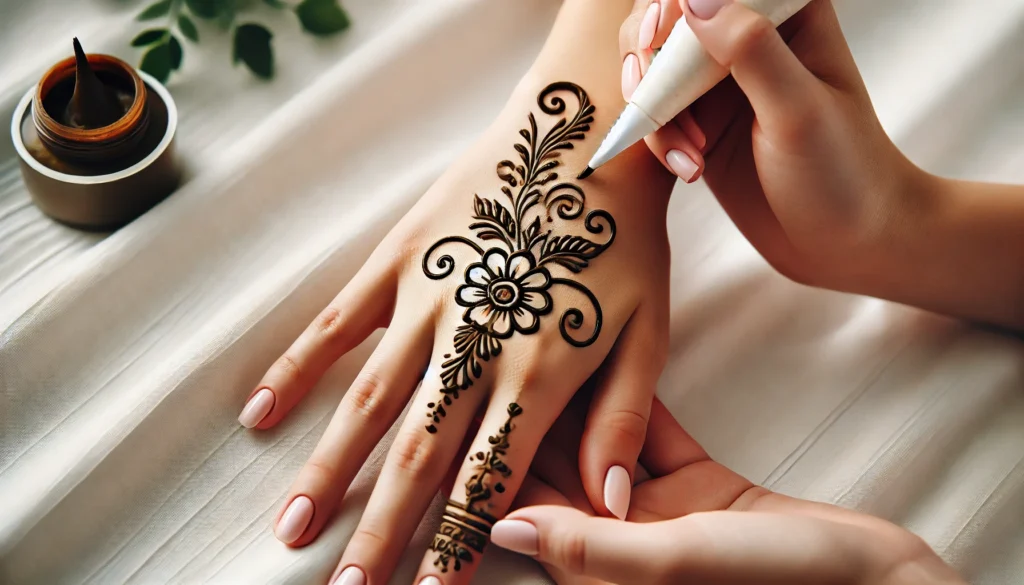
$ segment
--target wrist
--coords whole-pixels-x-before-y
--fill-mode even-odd
[[[930,229],[943,206],[945,179],[928,173],[907,159],[893,146],[894,153],[891,159],[893,163],[888,170],[878,174],[884,178],[874,184],[870,192],[864,195],[865,199],[874,200],[871,216],[864,224],[861,236],[861,245],[845,262],[833,264],[837,271],[830,276],[831,281],[820,285],[847,292],[896,300],[908,279],[913,279],[918,260],[920,242],[927,241]]]

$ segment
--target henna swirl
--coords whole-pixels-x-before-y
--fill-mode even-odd
[[[444,245],[451,243],[460,243],[468,245],[475,250],[478,254],[482,255],[484,251],[480,246],[471,240],[461,236],[450,236],[441,239],[434,243],[427,251],[424,255],[422,263],[423,272],[430,278],[435,280],[439,280],[444,278],[451,274],[455,267],[455,260],[449,255],[443,255],[436,259],[436,265],[439,272],[432,272],[429,263],[429,259],[435,251]]]
[[[548,221],[551,221],[551,208],[557,206],[556,210],[558,217],[564,220],[572,220],[578,218],[584,209],[585,196],[583,191],[579,186],[569,183],[561,183],[551,188],[546,194],[544,199],[546,207],[548,211]]]
[[[603,322],[603,314],[598,300],[588,288],[577,282],[572,280],[556,278],[551,280],[553,285],[557,284],[571,287],[584,294],[590,301],[595,312],[595,324],[592,334],[583,340],[577,340],[569,334],[568,329],[579,330],[584,322],[584,313],[578,308],[571,308],[564,311],[559,321],[559,328],[563,337],[567,342],[576,347],[585,347],[590,345],[598,338]]]

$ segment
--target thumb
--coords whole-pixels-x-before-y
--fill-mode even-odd
[[[686,3],[685,14],[687,22],[702,45],[712,58],[729,71],[750,102],[761,127],[770,134],[784,132],[798,121],[817,110],[816,104],[820,103],[818,95],[822,90],[820,82],[800,61],[787,45],[769,19],[741,3],[730,0],[680,0]]]
[[[530,556],[540,562],[559,568],[570,574],[587,576],[618,584],[647,584],[663,581],[666,576],[660,568],[666,566],[665,544],[672,541],[663,535],[660,523],[639,524],[601,517],[593,517],[573,508],[549,505],[523,508],[496,523],[492,528],[491,541],[495,545]]]
[[[664,366],[668,340],[667,299],[656,308],[643,305],[636,310],[624,327],[604,363],[594,377],[595,391],[588,412],[585,428],[580,442],[579,459],[581,479],[591,504],[599,513],[625,519],[627,515],[637,460],[645,441],[649,417],[658,379]]]

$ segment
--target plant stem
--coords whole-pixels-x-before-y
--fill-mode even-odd
[[[180,15],[181,10],[184,0],[172,0],[171,6],[169,12],[169,29],[177,26],[177,22]]]

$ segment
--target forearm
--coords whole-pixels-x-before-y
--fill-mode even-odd
[[[621,66],[618,49],[618,33],[623,20],[628,16],[633,0],[564,0],[562,6],[545,43],[534,64],[533,70],[548,75],[575,77],[578,83],[586,86],[592,97],[620,108],[625,105],[621,95]]]
[[[950,180],[922,173],[910,181],[906,188],[914,191],[913,201],[900,224],[892,227],[892,234],[877,253],[881,277],[871,281],[871,290],[859,291],[954,316],[983,322],[1024,332],[1024,187]]]

